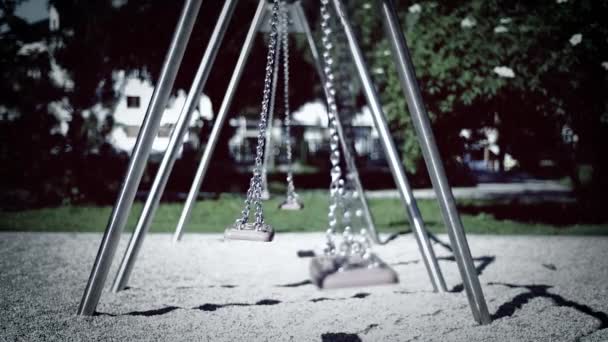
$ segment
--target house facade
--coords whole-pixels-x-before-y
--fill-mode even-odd
[[[130,154],[135,146],[138,134],[154,90],[154,86],[145,74],[131,73],[127,74],[123,71],[118,71],[114,78],[115,90],[119,95],[112,113],[114,120],[114,127],[109,138],[111,144],[119,151]],[[167,148],[171,133],[177,122],[187,97],[185,91],[180,89],[170,99],[161,119],[159,131],[153,143],[151,153],[152,157],[162,155]],[[189,123],[189,130],[183,139],[178,158],[182,154],[183,144],[191,144],[194,149],[198,148],[201,143],[198,138],[198,133],[203,124],[212,120],[214,115],[211,102],[206,95],[202,94],[199,101],[197,108],[193,114]]]
[[[322,101],[313,101],[304,104],[292,113],[292,121],[291,138],[295,159],[303,162],[318,155],[329,152],[329,142],[328,119],[326,107]],[[374,126],[369,108],[363,107],[361,111],[355,114],[349,126],[350,134],[356,155],[370,161],[384,158],[381,148],[379,136]],[[230,120],[230,125],[236,128],[235,133],[229,141],[229,150],[234,160],[238,163],[250,163],[254,162],[258,132],[258,119],[248,119],[244,115]],[[279,163],[284,162],[285,154],[284,150],[287,137],[284,136],[284,129],[282,119],[275,114],[270,133],[272,144],[272,158]]]

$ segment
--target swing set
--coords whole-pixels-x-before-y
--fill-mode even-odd
[[[347,54],[353,64],[382,143],[393,176],[406,210],[434,291],[445,292],[446,286],[411,188],[407,179],[367,65],[341,0],[320,0],[321,55],[299,0],[260,0],[258,5],[209,137],[174,235],[175,243],[181,240],[244,68],[257,33],[267,31],[269,37],[254,166],[241,215],[224,232],[225,240],[273,241],[275,230],[264,218],[263,203],[267,189],[266,175],[269,150],[269,126],[273,119],[279,70],[283,72],[283,124],[287,165],[285,201],[279,207],[284,210],[302,210],[304,206],[295,190],[291,135],[291,112],[289,100],[289,32],[305,35],[327,102],[330,155],[330,173],[328,225],[323,253],[311,259],[310,274],[312,282],[322,289],[389,284],[398,283],[398,275],[372,251],[372,243],[382,244],[373,221],[341,120],[341,95],[350,92],[344,85],[344,77],[336,67],[341,53]],[[489,324],[490,317],[463,228],[435,141],[419,88],[405,38],[392,0],[381,0],[378,4],[393,58],[432,183],[438,199],[453,251],[475,322]],[[124,228],[172,87],[201,4],[203,0],[186,0],[132,154],[124,181],[104,234],[78,310],[78,315],[93,315],[99,301],[120,236]],[[144,237],[149,229],[187,129],[238,1],[226,0],[196,74],[186,100],[131,238],[112,287],[115,292],[123,290],[126,286]],[[346,176],[342,165],[346,166]]]

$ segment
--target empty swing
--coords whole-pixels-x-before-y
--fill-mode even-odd
[[[231,226],[227,227],[224,233],[224,239],[258,241],[267,242],[272,241],[274,234],[274,230],[272,226],[264,221],[264,217],[262,203],[262,160],[264,153],[265,136],[267,125],[267,119],[269,112],[271,89],[273,81],[274,67],[276,60],[278,36],[277,25],[279,18],[279,1],[275,0],[272,7],[272,15],[270,23],[271,29],[266,62],[264,84],[262,102],[260,114],[260,121],[258,125],[258,131],[255,162],[253,172],[241,215]],[[255,208],[255,222],[249,222],[250,211],[252,204]]]
[[[341,158],[337,121],[338,111],[336,100],[335,78],[333,68],[332,50],[334,46],[332,39],[332,29],[330,25],[331,15],[328,8],[328,0],[321,0],[321,21],[325,83],[328,107],[330,142],[330,201],[328,217],[329,226],[326,232],[327,241],[324,250],[324,255],[313,258],[310,265],[310,273],[312,281],[321,289],[390,284],[399,282],[397,274],[376,255],[371,250],[371,244],[369,234],[366,228],[362,226],[359,232],[353,232],[353,227],[351,208],[352,196],[347,194],[340,164]],[[344,228],[340,237],[337,230],[340,225]]]

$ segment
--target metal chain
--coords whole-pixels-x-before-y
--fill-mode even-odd
[[[335,37],[336,49],[335,57],[340,67],[336,72],[337,94],[336,98],[340,109],[340,116],[346,148],[352,148],[350,153],[352,157],[356,152],[352,143],[354,136],[352,122],[356,109],[353,81],[352,75],[356,72],[351,57],[348,53],[348,46],[345,32],[339,28],[340,24],[335,21],[333,23],[336,27]],[[345,179],[345,206],[355,213],[351,225],[358,227],[355,240],[367,239],[364,244],[371,247],[371,238],[367,223],[364,219],[360,201],[357,190],[354,184],[355,170],[351,170],[347,168]]]
[[[323,54],[324,70],[326,81],[324,85],[327,95],[330,139],[330,160],[331,166],[330,201],[328,217],[329,225],[326,234],[327,239],[325,253],[332,255],[338,252],[340,256],[347,257],[355,255],[368,259],[371,255],[371,246],[367,234],[353,234],[351,225],[352,221],[351,207],[352,203],[352,193],[346,193],[344,180],[342,176],[342,170],[340,166],[341,156],[337,123],[338,115],[338,107],[336,101],[336,90],[335,85],[336,79],[333,66],[335,62],[333,58],[334,41],[332,39],[331,14],[328,7],[329,0],[321,0],[321,21]],[[334,239],[339,222],[343,227],[342,240],[337,251]],[[339,218],[340,208],[342,213],[341,221]]]
[[[262,193],[268,192],[268,168],[269,158],[274,158],[274,154],[272,150],[273,139],[272,138],[273,121],[274,117],[278,79],[280,62],[281,39],[277,39],[277,43],[275,51],[274,67],[272,81],[272,88],[270,98],[268,118],[268,124],[266,134],[266,139],[265,154],[263,159],[262,172]]]
[[[345,74],[347,71],[344,67],[346,56],[345,36],[336,19],[329,22],[332,27],[332,32],[335,31],[333,42],[335,45],[333,56],[340,67],[335,72],[333,81],[336,85],[336,102],[340,109],[339,117],[340,123],[336,122],[336,124],[342,124],[342,139],[348,139],[344,127],[344,120],[349,121],[352,115],[353,106],[345,106],[343,99],[350,94],[349,84],[346,84],[347,80]],[[342,196],[343,206],[343,223],[344,228],[343,235],[343,242],[340,249],[342,254],[348,255],[352,254],[352,246],[355,239],[352,228],[353,224],[352,210],[353,208],[353,190],[349,174],[350,170],[346,167],[344,175],[344,195]],[[348,140],[346,140],[341,148],[348,148]],[[343,151],[344,156],[347,157],[347,151]]]
[[[356,72],[352,59],[348,52],[348,46],[346,34],[342,29],[338,30],[336,38],[340,43],[337,57],[341,67],[339,71],[338,80],[339,84],[338,91],[338,100],[343,109],[342,113],[347,114],[342,116],[342,125],[344,137],[348,149],[352,147],[351,153],[351,157],[356,154],[353,143],[354,133],[352,123],[356,109],[356,100],[354,95],[356,86],[353,82],[353,76]],[[363,214],[363,210],[357,189],[354,183],[356,170],[350,170],[346,178],[349,204],[354,207],[354,219],[358,229],[354,234],[351,247],[351,253],[367,259],[371,256],[372,237],[368,226]],[[375,262],[370,266],[378,266]]]
[[[287,162],[287,175],[286,179],[287,183],[287,197],[286,202],[289,203],[296,201],[298,196],[295,190],[295,186],[293,178],[293,162],[291,136],[291,115],[289,97],[289,83],[290,79],[289,66],[289,30],[288,32],[289,18],[288,11],[286,6],[282,4],[281,9],[281,19],[280,26],[282,42],[281,41],[283,55],[284,87],[283,93],[284,103],[284,116],[285,138]]]
[[[328,0],[321,0],[321,21],[323,54],[323,69],[326,79],[324,86],[326,89],[327,97],[330,139],[330,164],[331,168],[330,175],[331,179],[330,184],[330,196],[328,218],[328,222],[329,226],[326,232],[327,241],[325,251],[326,254],[335,254],[336,250],[334,239],[339,222],[339,211],[344,190],[344,182],[340,165],[341,156],[339,146],[339,139],[336,121],[338,110],[335,98],[336,92],[334,86],[333,62],[332,53],[333,45],[331,40],[332,30],[329,24],[331,17],[328,7]]]
[[[261,201],[262,183],[261,175],[262,161],[264,151],[265,135],[272,83],[272,78],[274,69],[273,66],[275,58],[278,32],[277,27],[279,16],[279,0],[274,0],[272,10],[270,39],[266,61],[262,106],[260,114],[260,121],[258,125],[258,132],[255,163],[253,173],[245,202],[245,206],[242,212],[242,217],[236,220],[236,225],[240,228],[246,224],[249,218],[249,214],[252,203],[255,207],[255,223],[256,229],[262,229],[264,225],[263,209]]]

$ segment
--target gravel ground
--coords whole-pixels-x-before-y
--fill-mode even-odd
[[[143,341],[408,341],[608,341],[608,237],[468,236],[493,321],[490,325],[480,326],[473,321],[466,297],[461,287],[456,264],[447,250],[436,244],[436,250],[451,293],[439,294],[431,292],[424,266],[420,261],[413,235],[402,236],[385,246],[375,247],[375,251],[399,273],[400,285],[340,290],[320,291],[308,282],[308,258],[297,258],[297,251],[318,248],[323,240],[322,234],[280,234],[273,243],[223,242],[220,235],[187,235],[181,244],[172,244],[170,234],[154,234],[147,237],[131,279],[130,288],[117,294],[105,291],[94,317],[77,317],[75,313],[101,238],[101,234],[84,234],[0,233],[0,341],[78,341],[82,340]],[[122,252],[129,237],[125,235],[118,250]]]

